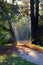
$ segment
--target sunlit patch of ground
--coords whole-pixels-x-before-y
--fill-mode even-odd
[[[34,50],[41,52],[43,52],[43,46],[35,45],[36,44],[27,43],[26,45],[26,43],[23,45]]]
[[[17,41],[16,47],[21,48],[20,47],[21,46],[22,46],[30,48],[40,52],[43,52],[43,46],[36,45],[34,44],[30,44],[33,42],[25,41],[18,41],[20,42]],[[5,46],[11,47],[16,45],[10,44],[5,44]],[[23,49],[23,48],[22,47],[22,49]],[[18,47],[18,46],[19,46],[19,47]]]
[[[41,52],[43,52],[43,46],[36,45],[33,43],[32,45],[32,42],[26,41],[19,41],[21,42],[17,42],[17,46],[23,46],[34,50]],[[19,48],[20,47],[18,47],[18,48]]]
[[[10,54],[12,55],[7,54],[5,55],[0,55],[0,65],[37,65],[31,62],[27,62],[29,61],[24,60],[17,55],[15,54]]]

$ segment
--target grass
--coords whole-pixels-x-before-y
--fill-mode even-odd
[[[24,60],[17,55],[15,54],[10,54],[12,55],[6,54],[8,55],[0,55],[0,65],[37,65],[31,62],[27,62],[29,61]]]

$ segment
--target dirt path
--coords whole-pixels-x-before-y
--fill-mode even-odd
[[[2,52],[2,48],[1,51],[0,51],[2,55],[4,52],[7,53],[12,54],[10,53],[15,53],[24,59],[28,61],[30,61],[39,65],[43,65],[43,53],[33,50],[29,48],[25,47],[21,45],[20,45],[16,46],[16,48],[14,47],[15,48],[11,47],[10,47],[6,49],[3,51]]]
[[[17,54],[24,59],[27,59],[25,60],[30,61],[39,65],[43,65],[43,53],[33,50],[29,48],[27,48],[23,46],[17,46],[17,49],[16,54]],[[14,51],[13,52],[14,54]]]

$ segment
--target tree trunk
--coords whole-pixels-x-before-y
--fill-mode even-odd
[[[32,39],[32,43],[34,40],[34,0],[30,0],[30,4],[31,16],[31,31]]]
[[[38,28],[38,22],[39,10],[39,0],[36,0],[36,12],[35,23],[35,41],[37,45],[39,43],[39,39]]]
[[[38,30],[38,20],[39,8],[39,0],[36,0],[34,3],[34,0],[30,0],[30,3],[31,7],[30,5],[31,11],[31,27],[32,39],[32,43],[37,44],[38,44],[39,39]],[[34,4],[35,2],[35,6],[34,8]],[[35,8],[37,9],[34,9]],[[35,13],[34,14],[34,12],[35,12]]]
[[[8,33],[10,33],[12,38],[15,43],[16,43],[16,39],[15,34],[13,31],[12,24],[11,25],[11,20],[9,18],[8,22],[10,30],[10,32]]]

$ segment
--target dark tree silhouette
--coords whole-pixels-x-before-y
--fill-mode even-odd
[[[34,2],[34,0],[30,0],[30,3],[31,7],[30,5],[31,13],[31,27],[32,39],[32,43],[37,44],[39,43],[39,39],[38,30],[38,22],[39,10],[39,0],[35,0]],[[35,3],[35,8],[34,6]],[[35,10],[33,9],[36,8]],[[35,12],[35,13],[34,14],[34,12]]]
[[[32,43],[34,40],[34,0],[30,0],[30,5],[31,15],[30,13],[31,17],[31,31],[32,39]]]

